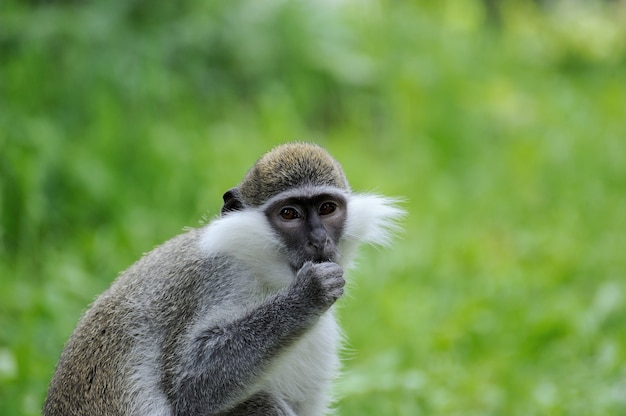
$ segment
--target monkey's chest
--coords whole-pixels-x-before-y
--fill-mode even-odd
[[[336,375],[339,369],[338,351],[340,346],[340,330],[331,311],[323,315],[315,327],[277,360],[265,383],[265,388],[284,399],[298,409],[298,415],[307,415],[322,414],[328,404],[328,392],[331,382]]]

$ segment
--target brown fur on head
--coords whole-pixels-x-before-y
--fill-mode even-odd
[[[342,189],[349,190],[349,186],[340,164],[329,155],[324,149],[317,145],[308,143],[288,143],[276,147],[262,156],[248,172],[238,187],[230,190],[224,196],[225,204],[221,212],[225,212],[242,208],[241,204],[248,206],[259,206],[275,195],[292,188],[306,185],[315,186],[332,186]]]

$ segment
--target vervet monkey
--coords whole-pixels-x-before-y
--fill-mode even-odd
[[[238,186],[225,193],[221,215],[202,228],[189,230],[148,253],[126,271],[86,311],[64,349],[51,382],[42,413],[46,416],[148,415],[152,416],[195,415],[324,415],[329,409],[331,382],[339,367],[338,351],[341,335],[333,314],[333,303],[344,294],[343,270],[349,266],[360,243],[386,244],[390,230],[402,212],[391,199],[378,196],[352,193],[341,167],[321,146],[295,142],[274,148],[255,163]]]

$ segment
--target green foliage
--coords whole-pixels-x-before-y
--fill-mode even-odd
[[[339,414],[580,415],[626,415],[626,256],[626,124],[626,35],[622,2],[551,2],[543,9],[528,1],[504,1],[488,13],[484,2],[463,0],[442,2],[179,1],[179,2],[110,1],[7,1],[0,6],[0,415],[38,415],[57,358],[83,309],[140,255],[180,231],[219,213],[221,193],[236,184],[256,157],[277,143],[295,139],[315,141],[327,147],[343,165],[354,189],[406,197],[406,230],[391,249],[366,249],[350,279],[349,295],[341,301],[340,314],[348,339],[344,376],[337,382]]]

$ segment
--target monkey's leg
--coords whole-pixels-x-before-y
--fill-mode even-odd
[[[256,394],[233,409],[219,416],[296,416],[287,403],[286,404],[283,400],[268,393],[258,393]]]

